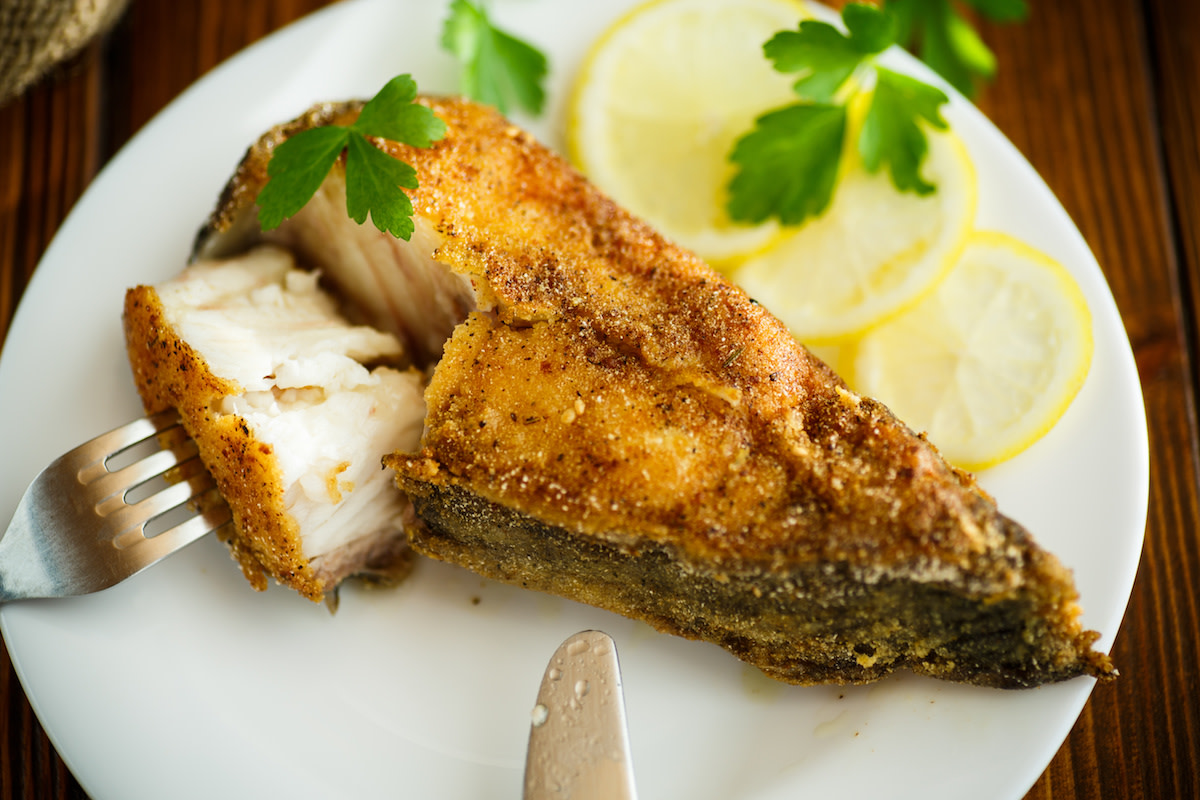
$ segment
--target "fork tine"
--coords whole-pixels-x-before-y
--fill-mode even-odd
[[[135,421],[75,448],[50,464],[30,483],[0,541],[0,603],[21,599],[85,594],[112,586],[231,520],[230,513],[174,411]],[[112,456],[157,436],[160,448],[128,466],[108,471]],[[147,524],[172,527],[157,535],[147,535]],[[134,504],[127,501],[141,492],[154,492]],[[126,453],[125,461],[140,456],[142,450]]]
[[[139,419],[103,434],[77,447],[72,452],[91,452],[103,457],[130,447],[178,424],[179,420],[178,413],[173,409]]]
[[[86,483],[107,472],[104,463],[109,457],[149,439],[180,424],[178,413],[173,409],[139,419],[103,434],[82,444],[60,457],[57,461],[65,466],[69,465],[81,473],[80,479]]]
[[[155,478],[197,456],[198,448],[193,439],[187,439],[171,449],[160,450],[129,465],[112,472],[104,471],[102,476],[86,482],[89,490],[98,500],[105,500]]]
[[[122,504],[119,508],[104,519],[101,538],[115,538],[132,529],[141,528],[152,519],[190,501],[214,487],[215,483],[211,476],[203,467],[198,458],[193,458],[184,465],[191,474],[179,482],[170,484],[159,491],[133,504]]]
[[[185,546],[226,525],[231,521],[231,513],[227,505],[222,503],[155,536],[148,538],[139,538],[133,544],[121,551],[121,559],[131,568],[131,575],[154,564]]]

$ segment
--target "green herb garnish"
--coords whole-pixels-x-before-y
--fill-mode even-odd
[[[768,112],[756,120],[754,128],[738,140],[730,156],[737,170],[729,186],[728,213],[733,220],[758,223],[773,217],[787,225],[798,225],[811,216],[819,216],[832,201],[848,128],[847,107],[861,92],[871,93],[866,115],[855,143],[865,167],[873,173],[886,167],[897,189],[925,195],[936,189],[920,177],[920,168],[929,147],[921,123],[940,129],[948,127],[939,110],[949,99],[940,89],[877,65],[875,57],[896,42],[896,22],[890,13],[865,4],[848,4],[841,12],[846,33],[827,23],[805,19],[796,30],[780,32],[764,45],[764,54],[779,72],[799,75],[793,87],[801,102]]]
[[[885,8],[896,18],[896,41],[917,55],[959,91],[969,97],[973,96],[977,80],[994,78],[996,70],[996,58],[967,19],[960,14],[951,0],[886,0]],[[1029,10],[1026,0],[963,0],[963,4],[971,7],[982,17],[1001,23],[1021,22],[1027,18]]]
[[[443,28],[442,46],[459,59],[461,66],[460,87],[463,94],[478,101],[492,105],[505,114],[514,105],[534,114],[540,114],[545,101],[545,93],[542,84],[547,72],[547,59],[537,48],[493,26],[483,5],[464,0],[454,0]]]
[[[258,195],[259,223],[263,230],[272,230],[299,211],[313,196],[338,158],[345,152],[347,214],[361,225],[369,215],[379,231],[389,231],[398,238],[409,240],[413,231],[411,200],[403,190],[418,188],[416,172],[410,165],[381,151],[367,137],[383,139],[426,148],[444,135],[445,125],[426,107],[416,104],[417,85],[408,74],[391,79],[363,108],[357,120],[349,126],[326,126],[307,130],[290,137],[275,148],[268,166],[268,181]]]

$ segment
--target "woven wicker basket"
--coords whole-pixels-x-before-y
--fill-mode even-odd
[[[93,38],[107,31],[127,6],[129,0],[0,0],[0,104],[21,92],[59,63],[76,54]]]

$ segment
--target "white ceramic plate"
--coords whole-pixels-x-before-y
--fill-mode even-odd
[[[49,735],[87,791],[95,798],[518,798],[530,711],[546,660],[563,638],[585,627],[605,629],[619,644],[639,787],[645,800],[810,797],[1019,798],[1043,770],[1072,726],[1093,685],[1087,678],[1023,693],[978,689],[901,676],[862,688],[795,688],[769,682],[716,647],[655,634],[646,627],[590,608],[492,583],[439,563],[422,562],[413,579],[394,591],[345,591],[336,617],[283,589],[252,593],[220,544],[209,538],[120,587],[91,597],[10,605],[0,611],[3,633],[22,683]],[[159,115],[112,161],[78,204],[43,259],[15,318],[0,365],[0,519],[8,520],[23,489],[41,467],[67,448],[141,414],[124,357],[119,317],[124,288],[173,276],[185,262],[194,233],[249,141],[317,100],[371,95],[393,74],[411,71],[425,91],[454,91],[456,66],[436,45],[446,5],[418,0],[355,0],[335,6],[280,32],[216,69]],[[1083,287],[1094,315],[1097,353],[1086,385],[1058,427],[1030,451],[981,477],[1006,510],[1076,571],[1088,626],[1103,632],[1099,647],[1110,648],[1130,593],[1141,545],[1147,503],[1148,453],[1139,384],[1127,339],[1101,270],[1060,205],[1009,143],[968,104],[956,98],[949,114],[980,165],[979,225],[1017,233],[1065,263]],[[547,123],[530,127],[557,146],[564,93],[591,39],[632,2],[513,1],[492,3],[498,21],[546,48],[554,64]]]

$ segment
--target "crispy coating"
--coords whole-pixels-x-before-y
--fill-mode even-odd
[[[200,456],[232,512],[233,526],[220,529],[222,538],[254,589],[265,591],[271,578],[314,601],[337,602],[331,591],[348,575],[359,575],[381,582],[399,581],[410,572],[414,556],[402,531],[384,531],[360,537],[313,560],[305,555],[300,524],[288,509],[280,464],[273,445],[259,438],[242,415],[215,412],[226,396],[240,394],[242,386],[213,374],[206,360],[181,338],[167,318],[160,296],[153,287],[139,286],[127,291],[123,316],[128,354],[135,382],[148,414],[175,408],[187,433],[197,442]],[[329,479],[334,502],[340,502],[341,491],[334,472]]]
[[[259,590],[266,590],[268,574],[314,600],[322,596],[321,584],[303,553],[297,521],[285,510],[279,467],[271,446],[256,440],[243,419],[235,415],[216,415],[212,410],[224,396],[241,391],[239,386],[212,374],[203,358],[175,333],[167,318],[155,288],[143,285],[127,291],[123,316],[128,354],[135,382],[147,413],[152,414],[172,408],[179,410],[185,430],[196,440],[201,458],[233,512],[235,534],[227,537],[231,552],[252,585]]]
[[[875,400],[856,395],[763,307],[696,258],[614,204],[555,154],[490,110],[461,100],[425,98],[447,125],[447,136],[426,150],[379,143],[416,167],[421,187],[411,194],[420,222],[439,234],[435,259],[472,282],[480,306],[448,339],[426,394],[427,416],[421,451],[385,457],[425,524],[410,532],[416,549],[498,579],[567,596],[648,621],[662,630],[715,642],[779,679],[798,683],[870,681],[901,668],[985,685],[1026,686],[1077,676],[1116,674],[1107,657],[1090,649],[1097,635],[1081,630],[1072,576],[964,474]],[[323,106],[263,137],[244,161],[198,245],[202,249],[237,241],[272,146],[300,128],[352,119],[359,105]]]

